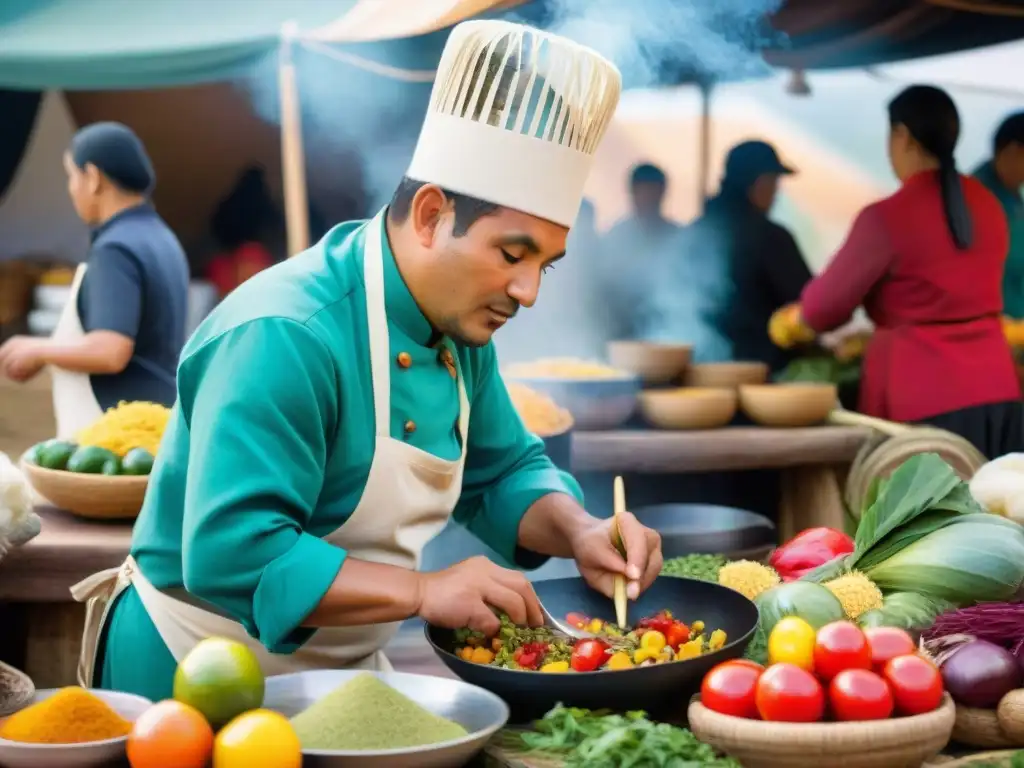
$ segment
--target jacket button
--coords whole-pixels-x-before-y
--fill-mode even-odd
[[[401,368],[406,369],[410,368],[412,364],[412,359],[410,354],[406,352],[400,352],[397,356],[397,363]]]
[[[409,420],[404,423],[404,431],[408,434],[413,433],[416,429],[416,425],[414,421]]]

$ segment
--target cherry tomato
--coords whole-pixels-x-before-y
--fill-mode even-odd
[[[864,630],[875,670],[881,673],[888,662],[895,657],[914,654],[917,649],[913,640],[909,634],[902,629],[890,627],[875,627]]]
[[[582,628],[589,623],[589,618],[582,614],[578,613],[569,613],[566,618],[568,625],[578,628]]]
[[[759,715],[755,697],[756,685],[762,671],[747,664],[728,661],[713,667],[704,677],[701,689],[701,703],[711,710],[722,714],[750,719],[758,719]]]
[[[513,659],[521,668],[528,669],[536,669],[542,659],[546,654],[548,649],[548,643],[534,642],[524,644],[513,653]]]
[[[811,673],[793,664],[787,663],[780,663],[769,667],[758,679],[755,694],[756,707],[763,720],[785,722],[818,722],[824,714],[825,696],[821,684]]]
[[[573,649],[570,662],[573,669],[578,672],[588,672],[596,670],[604,663],[609,648],[608,644],[598,639],[586,639],[578,642]]]
[[[689,641],[691,634],[689,628],[681,622],[677,621],[670,625],[667,632],[664,633],[666,638],[666,644],[670,646],[674,649],[678,649],[679,646]]]
[[[793,664],[807,671],[812,671],[814,662],[814,647],[816,634],[812,626],[802,619],[792,616],[781,619],[770,632],[768,642],[768,652],[769,664],[784,663]]]
[[[937,667],[929,661],[915,654],[909,654],[891,659],[884,668],[883,675],[892,690],[897,713],[904,715],[916,715],[933,711],[940,706],[944,691],[941,674]]]
[[[638,624],[638,628],[649,629],[653,629],[666,634],[674,622],[671,616],[663,612],[654,616],[642,619]]]
[[[722,663],[726,663],[738,665],[747,666],[758,671],[759,673],[764,671],[765,667],[757,662],[747,659],[742,658],[738,659],[734,659]]]
[[[871,654],[866,637],[860,628],[848,621],[837,621],[824,626],[817,632],[813,656],[814,672],[823,682],[827,682],[844,670],[852,669],[871,670]]]
[[[894,708],[893,696],[889,686],[883,678],[874,672],[863,669],[846,669],[835,675],[829,687],[829,701],[832,715],[838,721],[861,721],[886,719],[891,716]]]

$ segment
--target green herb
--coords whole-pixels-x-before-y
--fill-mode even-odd
[[[693,554],[669,559],[664,562],[661,575],[698,579],[706,581],[717,582],[720,568],[728,562],[726,557],[716,554]]]
[[[841,361],[833,357],[820,356],[799,358],[794,360],[775,376],[776,381],[785,383],[792,382],[816,382],[842,384],[854,382],[860,379],[861,373],[861,365],[859,360],[847,361]]]
[[[880,481],[868,495],[871,502],[864,512],[855,537],[855,550],[851,555],[831,561],[803,578],[809,581],[824,582],[852,570],[860,570],[884,591],[914,592],[961,605],[980,601],[1007,600],[1014,595],[1024,579],[1024,531],[1019,524],[986,512],[971,496],[969,488],[937,454],[927,452],[908,459],[886,480]]]
[[[719,758],[710,746],[701,742],[688,730],[667,724],[651,722],[642,711],[629,712],[624,715],[557,706],[534,724],[534,731],[520,733],[520,740],[528,749],[562,755],[566,768],[739,768],[741,764],[730,758]]]

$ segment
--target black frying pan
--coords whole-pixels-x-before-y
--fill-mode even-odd
[[[745,510],[715,505],[668,503],[641,507],[631,510],[641,523],[661,533],[663,554],[666,559],[691,554],[722,554],[734,559],[763,559],[777,543],[776,526],[765,516]]]
[[[523,723],[540,717],[557,703],[591,709],[644,710],[654,716],[684,713],[691,696],[698,692],[705,673],[721,661],[741,656],[753,635],[758,619],[757,607],[739,593],[713,583],[681,578],[657,579],[639,600],[629,604],[629,620],[635,621],[666,609],[685,623],[702,620],[709,631],[722,628],[728,635],[728,643],[721,649],[694,659],[620,671],[552,674],[532,671],[517,671],[467,662],[454,655],[454,632],[427,625],[425,629],[428,641],[441,660],[461,679],[497,694],[510,705],[512,722]],[[534,587],[545,606],[555,617],[577,612],[599,618],[615,618],[612,601],[589,588],[580,577],[535,582]]]

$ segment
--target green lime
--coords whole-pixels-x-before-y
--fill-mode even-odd
[[[31,464],[39,465],[39,459],[45,443],[39,443],[32,446],[22,454],[22,460]]]
[[[150,474],[153,468],[154,458],[148,451],[142,448],[134,448],[127,453],[122,462],[122,470],[124,475],[134,475],[141,476]]]
[[[242,643],[215,637],[202,640],[179,664],[174,677],[173,695],[176,700],[194,707],[205,716],[215,730],[222,727],[238,715],[261,707],[264,699],[265,680],[256,655]]]
[[[35,452],[35,463],[42,467],[57,470],[64,470],[70,458],[77,449],[77,445],[71,442],[54,439],[50,439],[30,449]]]
[[[74,451],[67,461],[66,469],[72,472],[90,474],[118,474],[120,467],[120,458],[112,452],[106,449],[94,446],[83,446]]]

